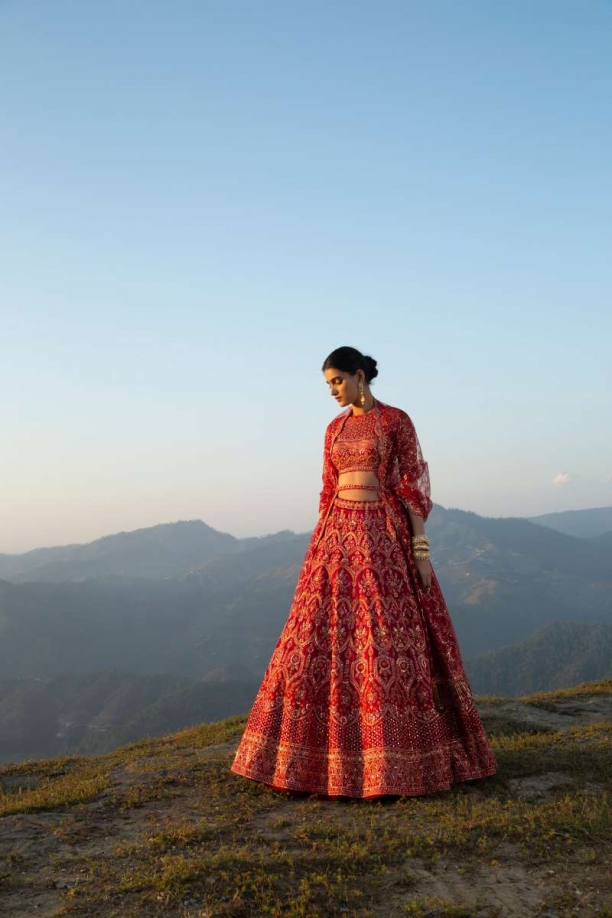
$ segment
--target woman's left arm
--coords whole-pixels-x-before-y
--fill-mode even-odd
[[[415,559],[414,562],[418,572],[423,587],[427,590],[431,587],[431,581],[432,567],[429,559]],[[424,535],[424,522],[423,518],[415,514],[409,510],[408,512],[410,517],[412,532],[413,535]]]
[[[425,522],[433,506],[430,494],[430,481],[427,463],[424,459],[414,425],[408,415],[401,411],[397,432],[398,462],[400,481],[396,490],[406,509],[410,519],[412,536],[425,535]],[[423,587],[427,590],[431,587],[432,569],[429,559],[415,559],[415,564]]]
[[[412,535],[425,535],[424,519],[410,510],[407,510],[408,514],[410,518],[411,523]]]
[[[408,414],[400,409],[396,433],[397,458],[399,471],[399,482],[395,487],[396,492],[410,514],[420,518],[421,522],[417,519],[416,526],[422,525],[426,521],[433,506],[430,494],[430,482],[428,464],[424,459],[414,425]],[[421,534],[423,530],[415,530],[413,534]]]

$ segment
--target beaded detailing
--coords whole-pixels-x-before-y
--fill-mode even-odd
[[[376,471],[380,462],[380,455],[375,424],[374,411],[370,411],[364,415],[351,415],[347,418],[341,434],[336,438],[332,450],[331,460],[338,473],[352,471]]]
[[[366,520],[368,519],[367,512],[374,511],[385,506],[383,499],[364,499],[364,500],[348,498],[337,496],[334,505],[339,508],[352,509],[362,509],[366,511]]]

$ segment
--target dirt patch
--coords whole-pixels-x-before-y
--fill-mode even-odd
[[[540,799],[549,795],[551,791],[575,786],[575,782],[571,775],[558,772],[550,772],[540,775],[534,775],[522,778],[510,779],[508,782],[509,789],[515,797],[527,800],[535,800]]]
[[[537,914],[545,902],[550,885],[550,879],[545,870],[525,868],[517,857],[518,852],[508,845],[496,852],[495,862],[468,870],[459,862],[442,859],[432,868],[420,863],[410,863],[408,871],[422,900],[438,900],[468,909],[476,915],[480,913],[487,916],[497,915],[501,918],[522,918]]]
[[[482,717],[490,716],[497,719],[505,719],[519,725],[554,730],[563,730],[575,725],[584,725],[612,720],[612,696],[598,695],[591,698],[563,699],[554,702],[530,703],[513,700],[494,702],[484,702],[478,705]]]

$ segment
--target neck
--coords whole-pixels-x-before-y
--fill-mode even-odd
[[[374,397],[370,395],[367,395],[365,405],[361,406],[352,405],[352,413],[355,415],[362,415],[368,413],[374,407],[375,401]]]

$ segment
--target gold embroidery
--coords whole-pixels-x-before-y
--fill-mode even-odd
[[[289,616],[273,653],[231,767],[234,772],[280,789],[308,790],[329,795],[368,796],[427,793],[446,788],[454,782],[495,773],[496,762],[481,723],[464,674],[454,632],[434,573],[425,616],[410,560],[385,500],[356,501],[335,496],[315,547],[309,546],[298,580]]]

